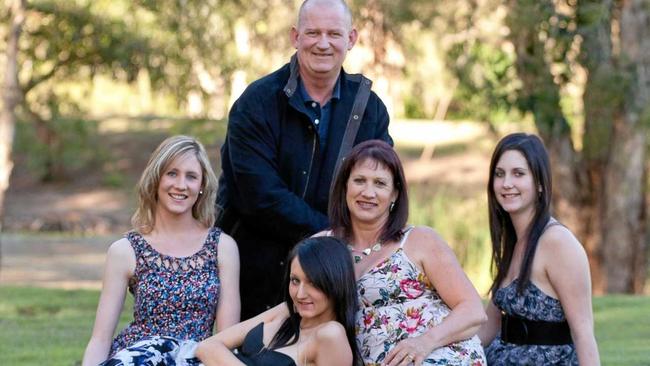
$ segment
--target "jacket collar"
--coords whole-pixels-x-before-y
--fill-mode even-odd
[[[297,55],[295,52],[290,59],[289,68],[290,73],[289,78],[286,84],[283,89],[284,92],[289,99],[295,94],[298,88],[299,78],[299,65]],[[341,68],[340,74],[338,78],[337,84],[335,86],[335,90],[338,88],[340,91],[340,86],[341,80],[345,74],[343,69]],[[340,94],[336,96],[340,98]]]
[[[299,73],[298,66],[297,53],[294,53],[290,60],[289,68],[290,70],[290,75],[286,85],[283,89],[288,98],[291,98],[296,91],[298,87],[298,81]]]

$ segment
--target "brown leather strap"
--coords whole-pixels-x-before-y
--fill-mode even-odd
[[[351,113],[348,120],[346,128],[339,151],[330,188],[330,196],[341,165],[351,150],[359,128],[369,97],[372,85],[372,81],[361,74],[353,76],[358,76],[360,79],[360,83],[354,102]]]

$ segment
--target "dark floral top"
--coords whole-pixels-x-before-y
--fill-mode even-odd
[[[486,349],[486,355],[489,365],[578,365],[577,356],[574,345],[520,345],[503,342],[499,334]],[[516,315],[531,320],[554,321],[563,321],[566,319],[560,301],[547,295],[531,282],[525,287],[522,294],[517,293],[517,279],[507,286],[496,290],[493,301],[497,307],[508,314]]]
[[[178,258],[158,253],[138,232],[132,231],[126,235],[134,250],[136,258],[136,265],[134,276],[129,280],[128,290],[134,297],[134,320],[116,336],[112,344],[110,355],[133,344],[143,338],[150,336],[166,336],[184,340],[202,340],[212,335],[220,289],[220,283],[217,264],[217,247],[221,231],[217,228],[212,228],[209,232],[202,248],[192,256]]]
[[[424,333],[430,328],[439,324],[448,316],[451,311],[438,294],[427,277],[405,254],[403,248],[411,229],[405,233],[399,248],[387,259],[371,269],[357,280],[357,288],[360,304],[356,326],[357,340],[365,366],[382,366],[387,355],[400,341],[410,337],[416,337]],[[484,354],[478,336],[436,349],[424,360],[423,365],[482,366],[486,364]]]

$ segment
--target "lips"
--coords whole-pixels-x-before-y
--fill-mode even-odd
[[[359,206],[364,209],[371,209],[377,207],[377,204],[372,202],[364,201],[356,201],[358,206]]]
[[[170,193],[169,195],[172,199],[177,200],[184,200],[188,198],[188,196],[184,194],[178,194]]]
[[[296,304],[298,305],[298,307],[303,309],[307,308],[307,309],[312,307],[313,305],[313,303],[311,302],[302,302],[298,301]]]
[[[516,197],[520,195],[519,193],[510,193],[506,194],[501,194],[501,196],[505,199],[515,198]]]

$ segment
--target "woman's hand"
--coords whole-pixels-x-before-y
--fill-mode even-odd
[[[412,364],[417,366],[421,365],[426,358],[433,350],[430,345],[432,343],[428,340],[426,335],[422,335],[416,337],[404,339],[397,344],[388,354],[384,362],[384,365],[389,366],[397,366],[410,365]]]

